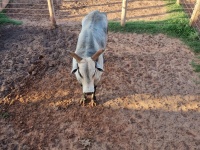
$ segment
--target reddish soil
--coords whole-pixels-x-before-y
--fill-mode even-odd
[[[48,149],[57,150],[65,149],[74,150],[88,149],[95,150],[107,150],[112,149],[117,150],[128,149],[140,150],[148,149],[152,150],[161,149],[169,150],[200,149],[200,87],[198,74],[196,74],[190,64],[195,57],[189,48],[180,40],[168,37],[162,34],[155,35],[137,34],[108,33],[108,42],[105,54],[105,72],[103,73],[101,82],[97,89],[97,94],[98,106],[92,108],[88,106],[83,107],[78,104],[81,97],[81,88],[75,79],[74,75],[70,74],[72,58],[68,56],[66,50],[75,51],[77,39],[81,28],[80,23],[67,23],[63,25],[58,25],[57,29],[51,29],[46,26],[33,26],[34,22],[27,22],[27,24],[20,26],[9,25],[9,26],[0,27],[0,84],[0,149],[5,150],[21,149],[26,150]]]
[[[86,14],[93,10],[99,10],[103,12],[106,12],[109,20],[113,20],[118,21],[121,17],[122,1],[112,0],[107,1],[103,0],[86,0],[84,1],[71,2],[63,1],[60,6],[59,4],[59,9],[56,9],[56,13],[60,20],[67,20],[78,21],[82,19]],[[165,18],[167,15],[166,10],[166,6],[165,2],[161,1],[151,2],[153,1],[129,1],[127,7],[127,20],[157,20]]]

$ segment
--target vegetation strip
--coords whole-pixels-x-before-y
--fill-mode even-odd
[[[172,4],[172,0],[168,0],[170,1],[166,1],[167,5],[167,13],[169,13],[168,17],[164,20],[160,21],[131,21],[126,23],[125,27],[121,27],[119,22],[109,22],[109,30],[115,32],[125,32],[144,33],[155,34],[162,33],[167,35],[173,37],[181,39],[184,43],[190,47],[196,55],[200,55],[200,40],[199,33],[193,28],[189,26],[189,20],[187,15],[184,11],[183,7],[179,5],[176,4],[175,0],[173,0],[174,4],[173,2]],[[200,64],[198,63],[192,62],[192,67],[193,65],[195,72],[200,72]]]
[[[4,24],[8,24],[21,25],[22,23],[22,21],[19,21],[11,19],[7,16],[6,17],[4,9],[1,13],[0,11],[0,25]]]

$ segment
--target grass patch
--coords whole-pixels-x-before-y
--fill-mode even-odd
[[[200,65],[193,61],[192,61],[191,65],[192,65],[196,72],[200,72]],[[199,57],[199,59],[200,59],[200,58]]]
[[[7,112],[4,112],[0,113],[0,118],[4,119],[8,119],[10,116],[11,115]]]
[[[1,11],[3,12],[0,12],[0,25],[4,24],[8,24],[21,25],[22,23],[22,21],[19,21],[11,19],[5,15],[5,11]]]
[[[167,5],[167,12],[169,13],[168,17],[164,20],[158,21],[137,21],[127,22],[125,26],[126,27],[121,27],[119,22],[109,22],[109,31],[118,32],[125,32],[144,33],[155,34],[162,33],[167,35],[171,37],[179,38],[180,39],[194,51],[195,54],[200,53],[200,42],[199,33],[193,28],[189,26],[189,20],[185,12],[184,11],[182,6],[177,5],[175,0],[168,0],[170,1],[165,1]],[[200,72],[200,64],[196,64],[192,66],[196,67],[195,68],[195,71]]]

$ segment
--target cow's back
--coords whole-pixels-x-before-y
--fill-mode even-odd
[[[82,21],[82,29],[80,34],[79,37],[77,45],[76,53],[83,57],[89,57],[93,55],[94,53],[100,49],[105,49],[107,38],[107,29],[108,23],[106,14],[98,11],[92,11],[92,12],[85,16]]]
[[[95,32],[96,30],[94,29],[100,30],[104,30],[105,34],[107,31],[107,17],[105,13],[102,13],[96,10],[97,11],[93,11],[91,12],[83,18],[82,22],[82,26],[83,30],[86,29],[90,29],[94,31]]]

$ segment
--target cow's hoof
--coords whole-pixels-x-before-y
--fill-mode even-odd
[[[80,101],[80,105],[85,106],[86,98],[82,98]]]
[[[92,107],[97,106],[97,103],[93,100],[90,100],[92,101],[88,104]]]

